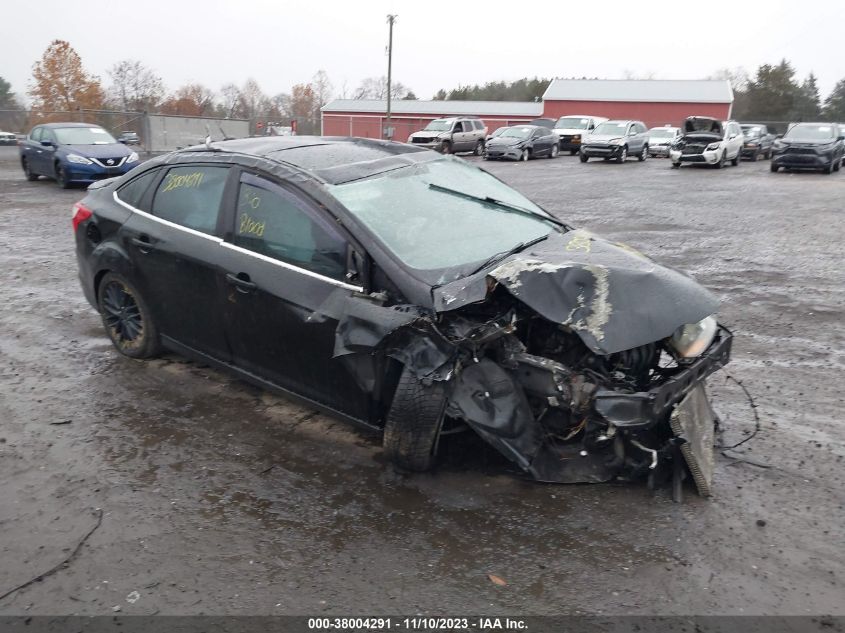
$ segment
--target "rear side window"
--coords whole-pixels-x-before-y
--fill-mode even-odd
[[[345,281],[347,244],[333,226],[314,209],[309,208],[304,201],[277,185],[259,177],[243,174],[239,188],[234,244],[258,253],[337,280]]]
[[[228,167],[192,166],[183,166],[170,169],[157,187],[151,212],[156,216],[174,223],[208,234],[213,234],[216,228],[219,209],[228,172]]]
[[[158,169],[153,169],[133,179],[117,191],[117,197],[122,201],[134,208],[147,211],[142,202],[144,195],[154,180],[159,171]]]

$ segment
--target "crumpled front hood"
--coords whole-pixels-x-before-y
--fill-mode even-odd
[[[492,278],[518,300],[548,320],[570,327],[594,353],[607,355],[667,338],[681,325],[696,322],[716,312],[720,303],[713,295],[687,276],[673,269],[662,266],[625,245],[610,242],[584,231],[577,230],[561,234],[553,233],[546,240],[507,259],[493,268],[433,289],[434,310],[444,312],[484,300],[487,295],[487,277]]]

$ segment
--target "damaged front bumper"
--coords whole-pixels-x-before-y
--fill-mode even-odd
[[[594,409],[599,415],[617,428],[634,429],[646,428],[665,420],[667,415],[696,385],[703,383],[706,377],[723,367],[729,362],[732,343],[732,334],[725,328],[720,326],[714,341],[705,353],[657,386],[645,392],[625,393],[609,390],[600,390],[595,393]]]

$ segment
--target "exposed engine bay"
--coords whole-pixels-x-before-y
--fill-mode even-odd
[[[463,423],[537,480],[567,483],[646,479],[653,485],[672,481],[676,498],[680,495],[680,481],[690,473],[701,495],[710,495],[715,418],[705,391],[705,378],[729,362],[732,335],[713,316],[719,302],[687,276],[656,264],[632,249],[572,230],[556,244],[550,239],[535,251],[506,260],[496,268],[434,289],[435,311],[409,305],[389,305],[382,296],[371,302],[363,297],[345,302],[336,335],[335,357],[345,357],[355,375],[377,382],[378,369],[369,365],[379,354],[397,360],[421,381],[444,385],[446,424]]]

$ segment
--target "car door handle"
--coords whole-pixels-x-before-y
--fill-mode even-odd
[[[141,252],[145,254],[155,249],[155,245],[151,242],[149,237],[145,235],[142,235],[138,237],[134,237],[130,239],[130,243],[138,247]]]
[[[239,292],[247,293],[255,291],[258,287],[256,283],[252,282],[246,273],[240,273],[236,275],[232,273],[226,273],[226,282],[235,286]]]

